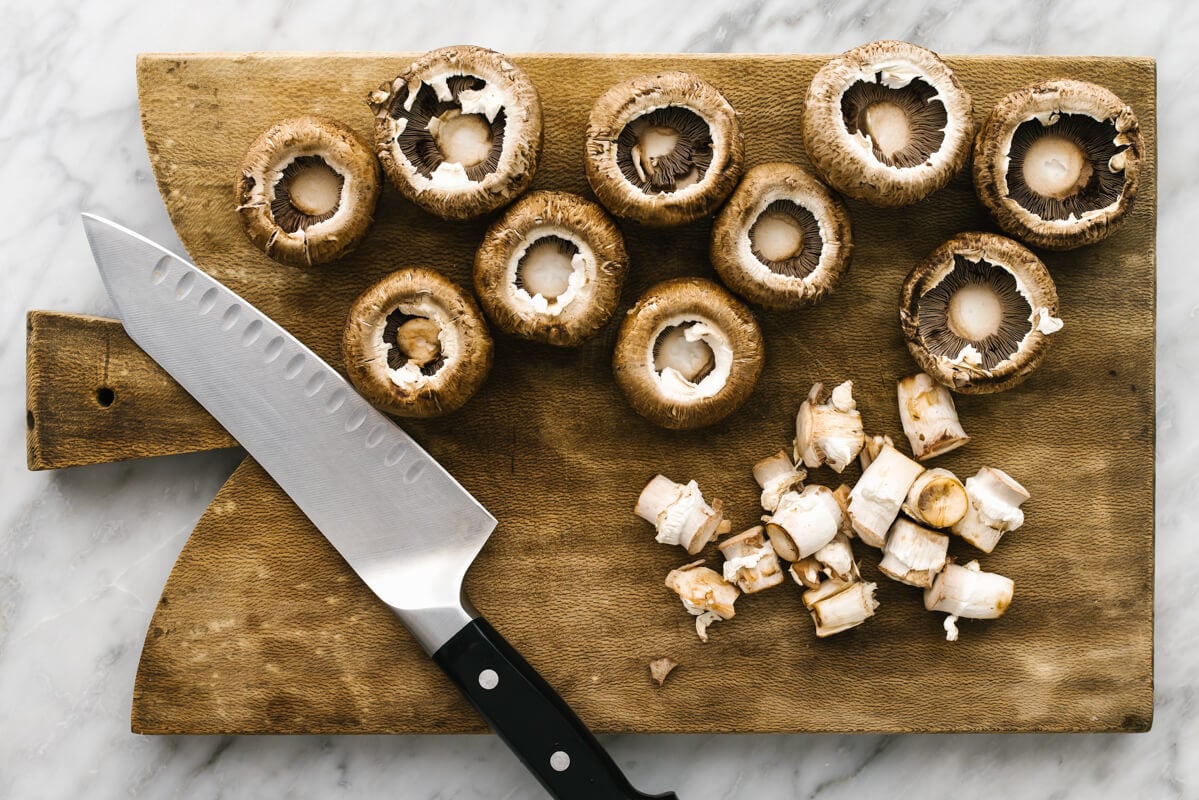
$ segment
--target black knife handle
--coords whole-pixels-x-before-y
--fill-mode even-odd
[[[433,659],[455,683],[497,733],[553,796],[561,800],[616,800],[626,798],[677,800],[676,794],[648,795],[636,790],[589,730],[550,686],[488,622],[480,617],[471,621],[434,653]]]

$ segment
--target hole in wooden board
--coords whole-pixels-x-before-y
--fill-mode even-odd
[[[115,402],[115,394],[114,390],[106,386],[101,386],[96,391],[96,400],[101,407],[108,408]]]
[[[35,423],[35,419],[32,410],[27,409],[26,417],[27,429],[29,430],[33,430]]]

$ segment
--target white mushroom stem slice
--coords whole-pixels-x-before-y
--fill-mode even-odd
[[[831,490],[826,487],[814,485],[806,487],[801,493],[790,492],[782,498],[776,511],[767,521],[767,532],[780,555],[788,561],[796,561],[812,555],[833,540],[841,524],[841,508]]]
[[[924,372],[899,379],[897,390],[900,416],[904,431],[909,440],[913,454],[917,460],[923,461],[950,451],[966,443],[969,439],[961,425],[949,390]]]
[[[1002,616],[1010,605],[1014,594],[1014,584],[1011,579],[995,573],[982,572],[977,561],[972,561],[964,566],[949,563],[924,593],[924,605],[927,610],[951,614],[945,625],[948,641],[955,641],[957,637],[956,621],[959,617],[971,619],[993,619]]]
[[[865,438],[860,414],[852,397],[852,381],[846,381],[834,389],[828,403],[818,402],[824,385],[816,383],[797,413],[794,459],[811,469],[826,464],[839,474],[858,455],[863,446]]]
[[[725,580],[734,583],[746,594],[752,594],[780,584],[785,580],[777,557],[769,541],[764,538],[762,526],[755,526],[720,544],[719,548],[726,559],[723,568],[723,576]]]
[[[908,585],[924,588],[932,586],[935,575],[946,567],[949,536],[925,528],[901,517],[895,521],[892,526],[885,545],[883,558],[879,565],[879,570],[892,579]]]
[[[903,512],[918,522],[933,528],[948,528],[962,520],[970,506],[966,490],[962,483],[952,472],[939,468],[922,472],[912,486],[902,507]]]
[[[816,635],[821,638],[836,634],[856,626],[873,616],[879,604],[875,597],[877,583],[857,581],[844,583],[830,579],[815,589],[805,592],[804,601],[810,612],[816,627]]]
[[[840,531],[830,542],[819,550],[812,556],[821,566],[828,577],[843,581],[855,580],[861,577],[852,550],[849,538]]]
[[[1019,506],[1031,497],[1028,491],[1006,473],[999,469],[984,467],[974,476],[965,481],[965,490],[969,500],[969,507],[962,519],[951,527],[953,532],[974,546],[988,553],[992,551],[1004,533],[1020,527],[1025,519]]]
[[[697,616],[712,611],[724,620],[735,615],[734,604],[740,593],[736,586],[724,580],[720,574],[702,565],[703,561],[696,561],[671,571],[665,581],[665,585],[680,596],[685,609],[691,614]]]
[[[789,571],[794,581],[798,584],[808,589],[816,589],[825,579],[824,565],[813,556],[792,563]]]
[[[760,461],[753,466],[753,475],[755,480],[762,489],[761,504],[766,511],[773,512],[777,509],[781,497],[788,492],[802,488],[802,482],[807,476],[806,470],[798,469],[784,451],[780,451],[774,455]]]
[[[710,506],[705,502],[695,480],[681,485],[662,475],[656,475],[646,486],[640,495],[634,510],[637,515],[656,526],[656,541],[665,544],[681,546],[693,555],[699,552],[715,533],[722,521],[721,500],[713,500]]]
[[[863,448],[859,455],[859,463],[862,470],[865,471],[881,451],[884,445],[893,447],[894,443],[890,436],[884,435],[874,435],[876,436],[867,437]]]
[[[862,541],[873,547],[883,548],[887,533],[895,519],[912,485],[924,469],[920,464],[905,456],[890,445],[884,444],[851,491],[849,499],[849,510],[854,530]]]

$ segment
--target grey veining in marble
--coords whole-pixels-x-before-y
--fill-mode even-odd
[[[235,50],[419,50],[468,41],[507,51],[649,51],[835,52],[884,36],[909,39],[946,53],[1147,55],[1159,59],[1160,163],[1158,367],[1156,714],[1152,733],[1126,736],[705,736],[609,737],[606,743],[637,784],[647,790],[675,789],[684,798],[873,798],[902,793],[918,797],[1199,798],[1199,617],[1193,612],[1199,544],[1189,504],[1199,493],[1199,433],[1193,408],[1198,385],[1199,298],[1188,236],[1199,207],[1199,100],[1199,5],[1186,2],[918,2],[698,2],[694,1],[325,3],[264,0],[255,2],[0,2],[0,446],[0,764],[0,798],[132,797],[137,798],[535,798],[540,790],[493,737],[229,738],[133,736],[128,721],[133,679],[145,628],[163,583],[193,524],[239,458],[231,451],[48,473],[27,473],[23,462],[24,312],[32,308],[111,314],[77,219],[83,209],[114,217],[170,246],[177,246],[155,187],[140,133],[133,66],[138,51]]]

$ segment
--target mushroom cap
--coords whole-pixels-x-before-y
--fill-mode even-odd
[[[614,215],[652,227],[671,227],[685,224],[712,213],[734,189],[742,170],[744,147],[739,117],[722,93],[697,75],[679,71],[668,71],[650,75],[642,75],[612,86],[600,96],[591,110],[586,137],[585,164],[587,178],[597,198]],[[712,161],[698,182],[670,192],[647,193],[630,182],[622,172],[617,160],[618,138],[631,122],[656,110],[672,106],[683,108],[695,114],[707,124],[712,141]]]
[[[435,417],[457,410],[481,387],[492,365],[493,343],[481,311],[470,295],[435,270],[424,268],[410,268],[393,272],[366,290],[352,305],[343,338],[343,353],[348,377],[369,402],[386,412],[403,417]],[[429,318],[438,325],[441,363],[434,373],[427,375],[418,370],[392,369],[387,362],[392,343],[385,338],[389,316],[397,311],[404,315]]]
[[[852,231],[848,212],[843,203],[823,184],[795,164],[777,162],[758,165],[748,170],[715,221],[710,242],[711,261],[721,279],[732,291],[751,302],[771,309],[790,309],[819,300],[832,291],[850,262],[853,248]],[[779,201],[789,202],[807,212],[818,229],[818,260],[813,270],[803,276],[783,274],[770,268],[753,251],[750,230],[766,210]]]
[[[909,351],[923,371],[950,389],[965,394],[986,394],[1006,390],[1022,382],[1041,362],[1048,349],[1050,336],[1039,323],[1058,316],[1058,298],[1053,280],[1043,263],[1029,250],[1017,242],[997,234],[978,232],[964,232],[943,243],[909,273],[901,289],[900,298],[900,322]],[[920,331],[921,302],[927,293],[942,282],[956,268],[957,256],[972,262],[984,261],[1011,274],[1015,280],[1016,289],[1027,302],[1031,310],[1028,333],[1021,339],[1016,352],[988,369],[971,363],[966,359],[935,354],[930,351]]]
[[[802,128],[805,148],[816,170],[829,185],[849,197],[878,206],[897,207],[915,203],[944,186],[966,164],[974,131],[972,100],[951,69],[932,51],[903,41],[882,40],[851,49],[824,65],[814,76],[803,105]],[[841,102],[848,89],[858,83],[879,84],[889,89],[901,89],[918,78],[937,92],[930,98],[943,104],[947,118],[942,142],[925,162],[909,167],[890,166],[874,156],[868,137],[848,130]]]
[[[474,266],[475,291],[487,316],[499,329],[521,338],[567,347],[577,346],[600,331],[611,318],[617,307],[629,261],[620,230],[601,207],[579,196],[565,192],[535,191],[523,196],[489,227],[476,254]],[[517,285],[520,262],[531,244],[553,236],[573,244],[577,252],[572,261],[581,282],[566,291],[573,294],[562,306],[553,301],[540,309],[525,290]]]
[[[1053,250],[1066,250],[1097,242],[1112,233],[1125,218],[1136,198],[1144,151],[1144,144],[1135,112],[1116,95],[1104,87],[1077,80],[1057,79],[1018,89],[1000,100],[981,126],[974,144],[973,178],[978,197],[1001,229],[1031,245]],[[1107,205],[1066,219],[1045,219],[1010,197],[1008,181],[1009,152],[1016,130],[1024,123],[1038,118],[1051,132],[1060,115],[1083,115],[1111,125],[1115,134],[1113,138],[1123,168],[1123,184],[1117,198]]]
[[[698,278],[677,278],[661,282],[649,288],[627,313],[619,329],[613,360],[614,378],[634,411],[654,423],[669,429],[693,429],[713,424],[729,415],[749,398],[765,364],[762,332],[752,312],[732,295],[714,282]],[[655,346],[666,329],[694,321],[717,329],[726,338],[727,352],[715,355],[716,366],[708,376],[714,382],[704,387],[707,377],[698,384],[704,389],[684,398],[665,396],[661,376],[655,367]]]
[[[526,73],[498,52],[467,44],[428,51],[391,81],[384,83],[367,98],[375,117],[375,147],[388,179],[412,202],[432,214],[447,220],[470,220],[502,207],[528,188],[536,172],[542,147],[542,112],[538,92]],[[472,76],[485,82],[484,90],[477,92],[467,113],[483,113],[492,122],[501,111],[504,115],[503,141],[496,168],[475,181],[463,175],[456,180],[435,180],[422,174],[401,149],[398,139],[409,121],[406,116],[422,86],[429,85],[442,100],[451,96],[445,79],[455,76]]]
[[[257,137],[243,157],[235,184],[236,208],[243,227],[249,239],[271,258],[285,264],[304,266],[327,263],[345,255],[359,243],[371,224],[381,185],[379,166],[370,148],[351,128],[337,121],[311,116],[303,116],[279,121]],[[342,179],[338,205],[331,217],[289,233],[277,223],[272,207],[277,187],[287,167],[296,159],[317,156]]]

